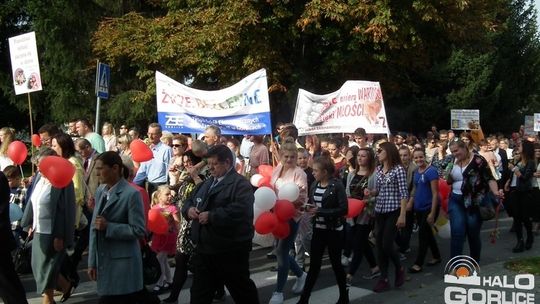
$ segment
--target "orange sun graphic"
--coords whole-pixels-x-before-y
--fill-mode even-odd
[[[470,276],[470,273],[467,267],[462,266],[458,268],[457,268],[455,272],[456,276],[459,277],[466,277]]]

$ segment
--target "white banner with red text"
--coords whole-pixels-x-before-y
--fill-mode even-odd
[[[323,134],[332,133],[352,133],[356,129],[360,127],[365,129],[367,133],[378,134],[388,134],[389,130],[382,93],[379,82],[361,81],[346,81],[338,91],[324,95],[317,95],[301,89],[299,90],[294,118],[293,122],[299,130],[299,135]]]

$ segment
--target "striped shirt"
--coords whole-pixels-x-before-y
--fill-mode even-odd
[[[313,195],[313,201],[318,209],[322,209],[323,208],[322,203],[323,196],[327,188],[328,187],[323,187],[318,183]],[[321,216],[316,216],[315,219],[315,228],[322,229],[328,229],[328,227],[326,224],[325,218]],[[341,226],[334,229],[332,230],[340,231],[344,228],[343,227],[341,224]]]
[[[408,199],[409,195],[407,188],[407,184],[406,173],[404,169],[401,165],[399,165],[392,168],[385,174],[382,166],[377,167],[376,174],[376,189],[378,193],[376,198],[375,213],[387,213],[399,209],[401,206],[401,200]]]
[[[323,187],[322,188],[320,184],[317,184],[317,187],[313,195],[313,201],[318,209],[322,209],[322,199],[327,187]],[[315,217],[315,227],[317,228],[326,229],[327,227],[324,218],[320,216],[316,216],[318,217]]]

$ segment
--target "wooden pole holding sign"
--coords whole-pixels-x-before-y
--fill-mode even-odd
[[[33,117],[32,113],[31,100],[30,93],[27,93],[28,104],[29,110],[30,130],[30,138],[31,140],[34,133],[33,130]],[[30,146],[31,148],[31,157],[35,156],[34,155],[34,146],[32,142]],[[34,174],[34,165],[31,161],[31,167],[32,177]]]

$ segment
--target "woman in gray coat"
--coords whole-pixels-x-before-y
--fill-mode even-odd
[[[123,165],[120,156],[115,152],[109,151],[98,155],[95,166],[102,183],[98,188],[96,194],[96,203],[90,228],[90,237],[88,271],[89,277],[97,282],[97,292],[100,297],[99,303],[140,303],[143,289],[143,276],[141,250],[139,246],[139,239],[145,235],[145,220],[141,196],[138,191],[127,182],[122,176]]]

